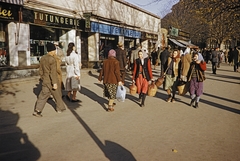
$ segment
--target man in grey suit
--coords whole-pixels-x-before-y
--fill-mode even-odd
[[[50,43],[47,44],[47,49],[48,53],[41,58],[40,63],[39,72],[42,82],[42,89],[38,97],[35,107],[34,111],[33,116],[40,117],[42,117],[42,111],[50,95],[52,95],[55,101],[56,105],[56,110],[59,114],[60,113],[65,110],[66,110],[65,106],[63,102],[61,92],[58,90],[56,89],[60,88],[60,83],[61,83],[58,78],[57,67],[57,60],[53,57],[56,56],[56,48],[54,44]]]
[[[213,74],[216,74],[217,69],[217,65],[218,67],[220,63],[220,58],[219,60],[220,56],[219,48],[217,46],[214,51],[212,53],[212,70]]]

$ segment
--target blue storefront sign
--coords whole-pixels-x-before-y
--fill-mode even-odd
[[[122,27],[108,25],[95,22],[91,22],[91,32],[96,32],[104,34],[115,35],[121,36],[120,35],[128,37],[137,38],[141,38],[141,32],[129,29],[121,28]]]

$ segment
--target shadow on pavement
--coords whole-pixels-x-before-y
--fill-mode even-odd
[[[104,145],[100,140],[94,133],[90,128],[74,110],[70,109],[70,110],[76,118],[85,129],[97,145],[102,151],[105,155],[110,161],[136,161],[136,160],[130,151],[129,151],[120,145],[111,141],[106,140]]]
[[[206,80],[209,80],[207,79],[212,80],[219,81],[223,82],[236,84],[240,84],[240,83],[231,81],[224,80],[220,79],[212,78],[207,77]],[[238,79],[239,79],[239,78],[238,77]]]
[[[27,134],[22,132],[20,128],[16,126],[20,116],[9,111],[6,111],[0,110],[0,160],[3,161],[18,161],[16,160],[23,161],[35,161],[39,159],[41,155],[39,150],[34,146],[28,138]]]
[[[88,97],[94,101],[98,102],[102,107],[104,110],[107,110],[107,107],[104,105],[108,103],[109,102],[105,99],[101,97],[95,93],[88,89],[82,86],[81,89],[80,93]],[[95,84],[99,86],[98,84],[94,83]]]

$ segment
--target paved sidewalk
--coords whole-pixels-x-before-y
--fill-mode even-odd
[[[188,105],[190,100],[189,95],[183,96],[177,95],[176,103],[168,103],[164,100],[167,98],[166,92],[160,87],[155,97],[147,97],[145,107],[141,108],[138,104],[137,99],[138,95],[129,95],[130,75],[128,75],[126,82],[127,95],[125,102],[116,102],[115,112],[106,112],[107,103],[107,99],[102,96],[102,85],[97,81],[98,73],[93,69],[83,69],[81,79],[82,90],[76,97],[82,101],[77,103],[72,103],[63,98],[67,107],[66,111],[60,114],[56,113],[53,108],[54,102],[50,100],[46,105],[43,111],[43,118],[37,118],[31,115],[40,89],[38,77],[3,81],[0,85],[0,160],[7,161],[15,160],[28,161],[48,161],[52,160],[65,161],[152,161],[227,161],[240,161],[240,91],[240,73],[233,72],[233,67],[223,64],[217,71],[217,75],[211,74],[211,66],[209,63],[206,73],[207,80],[204,83],[204,94],[200,101],[198,109],[193,108]],[[154,71],[155,79],[159,74],[159,67]]]

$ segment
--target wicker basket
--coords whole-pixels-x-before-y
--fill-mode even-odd
[[[135,95],[137,92],[137,87],[134,82],[133,84],[129,86],[130,92],[131,95]]]
[[[164,80],[164,77],[159,77],[155,82],[156,86],[159,87],[163,84]]]
[[[185,82],[187,83],[181,83],[177,86],[179,95],[184,96],[189,90],[190,86],[190,82]]]
[[[156,82],[153,82],[149,85],[148,90],[148,96],[155,96],[157,91],[157,87],[155,83]]]

